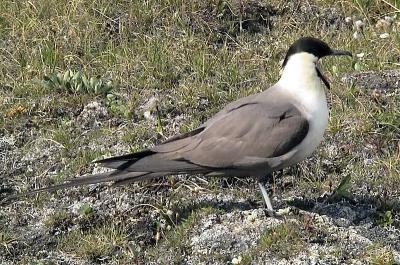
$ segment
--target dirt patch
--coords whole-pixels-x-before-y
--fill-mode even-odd
[[[352,73],[347,74],[342,78],[342,82],[346,83],[350,85],[354,85],[361,88],[366,89],[374,90],[375,89],[383,91],[388,91],[400,88],[400,69],[393,69],[395,70],[378,71],[380,72],[374,71],[368,71]]]
[[[192,27],[195,32],[213,33],[235,37],[243,31],[254,33],[272,29],[272,24],[273,16],[277,15],[277,10],[272,6],[266,3],[251,1],[226,1],[217,2],[211,1],[204,4],[196,12],[188,12],[187,23]]]
[[[338,29],[349,26],[345,22],[345,17],[340,10],[334,7],[325,7],[323,8],[309,1],[291,1],[286,3],[281,8],[283,13],[286,18],[290,18],[294,27],[303,24],[311,24],[315,25],[315,29],[322,31],[326,31],[329,29]]]

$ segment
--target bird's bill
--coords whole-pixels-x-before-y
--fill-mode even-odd
[[[330,89],[329,79],[324,75],[323,75],[320,64],[319,62],[316,62],[316,69],[318,77],[322,80],[325,86],[329,89]]]
[[[318,75],[323,82],[325,86],[329,89],[330,89],[329,79],[324,75],[323,75],[319,62],[316,62],[316,70]],[[332,49],[330,55],[333,56],[348,56],[352,57],[352,53],[348,51]]]
[[[352,53],[348,51],[340,50],[332,49],[332,53],[329,55],[334,56],[348,56],[352,57]]]

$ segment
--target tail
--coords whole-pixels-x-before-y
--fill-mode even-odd
[[[63,183],[30,191],[23,193],[6,197],[2,202],[8,201],[42,192],[49,192],[72,187],[105,182],[112,182],[116,185],[121,185],[138,181],[151,179],[168,175],[191,173],[207,173],[209,170],[205,168],[176,157],[171,158],[171,153],[162,153],[149,150],[145,150],[140,152],[95,161],[93,162],[102,165],[100,166],[115,169],[111,171],[82,177],[68,179]]]
[[[113,181],[116,183],[129,179],[133,182],[143,180],[147,178],[152,178],[153,173],[141,172],[126,172],[116,170],[112,171],[75,178],[68,179],[63,183],[46,187],[7,196],[2,200],[0,200],[0,205],[18,199],[34,195],[38,193],[45,192],[50,192],[73,187],[86,185]]]

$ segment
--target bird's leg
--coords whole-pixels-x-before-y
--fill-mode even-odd
[[[267,192],[266,188],[266,184],[267,184],[265,180],[267,178],[259,178],[258,180],[258,184],[260,188],[263,198],[267,208],[268,213],[271,217],[275,216],[275,212],[272,206],[272,204]]]

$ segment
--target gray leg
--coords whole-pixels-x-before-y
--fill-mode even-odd
[[[275,215],[275,212],[272,206],[272,204],[267,192],[266,188],[265,187],[265,182],[264,182],[260,179],[259,178],[258,183],[259,187],[261,191],[263,198],[267,208],[268,214],[272,217],[276,216]]]

